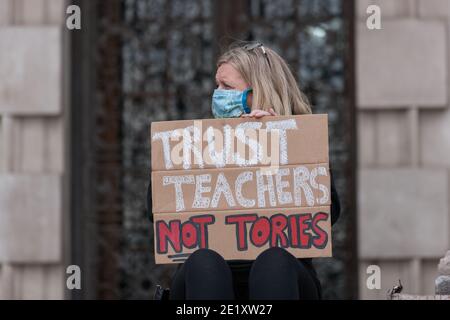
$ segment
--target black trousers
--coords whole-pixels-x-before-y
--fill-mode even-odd
[[[320,295],[318,285],[318,281],[305,265],[283,248],[273,247],[262,252],[251,265],[248,278],[248,299],[253,300],[304,300],[319,299]],[[177,271],[172,282],[170,293],[170,299],[177,300],[233,300],[237,298],[235,284],[232,271],[228,263],[215,251],[208,249],[199,249],[192,254]]]

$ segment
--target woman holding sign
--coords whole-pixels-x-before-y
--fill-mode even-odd
[[[170,299],[321,299],[321,285],[318,279],[310,258],[297,259],[285,249],[278,247],[272,247],[260,253],[254,261],[226,260],[218,253],[210,249],[199,249],[190,255],[184,263],[179,265],[171,286]],[[311,108],[307,100],[301,92],[293,75],[286,63],[277,53],[259,43],[250,43],[234,46],[220,57],[217,64],[216,82],[217,86],[212,98],[212,112],[215,118],[251,117],[258,118],[272,116],[311,114]],[[339,218],[340,209],[339,199],[331,176],[331,225]],[[151,195],[149,186],[147,206],[151,217]]]

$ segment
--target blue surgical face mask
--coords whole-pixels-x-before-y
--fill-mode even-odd
[[[215,118],[228,118],[239,117],[245,113],[250,113],[250,109],[247,105],[247,94],[253,89],[249,88],[243,91],[235,90],[231,90],[215,89],[213,94],[212,101],[212,112]]]

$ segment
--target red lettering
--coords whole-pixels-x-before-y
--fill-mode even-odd
[[[312,228],[316,235],[317,236],[313,237],[313,242],[314,246],[320,249],[325,248],[327,244],[328,238],[328,234],[322,229],[318,226],[319,222],[328,220],[328,214],[323,212],[318,212],[314,217],[312,221]]]
[[[271,237],[271,247],[273,247],[278,246],[278,242],[280,242],[280,246],[284,248],[288,246],[288,240],[286,235],[284,232],[285,227],[286,229],[287,223],[287,219],[285,215],[281,214],[276,214],[271,217],[271,226],[272,230]]]
[[[264,245],[268,240],[270,235],[270,224],[269,219],[265,217],[261,217],[256,221],[253,224],[250,231],[250,239],[253,245],[260,247]]]
[[[290,238],[291,242],[291,246],[295,248],[299,246],[298,243],[299,243],[298,238],[298,232],[297,227],[298,229],[297,218],[299,216],[295,215],[292,215],[288,217],[289,223]]]
[[[257,215],[255,214],[247,214],[245,215],[235,215],[227,216],[225,219],[225,223],[228,224],[236,224],[236,235],[238,250],[242,251],[247,249],[248,248],[247,239],[247,232],[246,223],[253,222],[257,219]]]
[[[311,234],[304,232],[311,229],[311,214],[307,213],[309,214],[303,214],[299,216],[299,227],[300,247],[303,248],[310,248],[311,246]]]
[[[262,247],[268,243],[270,247],[279,246],[285,248],[289,247],[309,249],[313,246],[319,249],[326,248],[328,241],[328,233],[320,225],[321,221],[327,221],[329,218],[329,214],[324,212],[320,212],[313,214],[309,213],[292,215],[277,214],[273,215],[269,218],[264,216],[260,217],[256,214],[233,214],[225,217],[225,224],[235,224],[237,249],[241,251],[248,249],[248,236],[252,245],[256,247]],[[155,222],[155,227],[156,249],[159,254],[164,254],[172,249],[176,254],[182,252],[183,248],[193,249],[197,247],[202,248],[208,248],[208,225],[215,223],[215,218],[213,214],[207,215],[193,216],[187,221],[181,224],[179,219],[168,221],[160,220]]]
[[[199,226],[200,235],[199,248],[208,248],[208,233],[207,229],[208,225],[213,224],[215,221],[215,217],[212,215],[204,215],[200,216],[195,216],[190,218],[191,221],[195,223]]]
[[[198,238],[197,233],[197,229],[193,222],[186,221],[182,226],[181,231],[181,236],[183,245],[187,248],[191,249],[197,246]]]
[[[170,243],[175,252],[181,252],[180,235],[180,220],[173,220],[169,222],[168,226],[165,221],[157,221],[155,227],[156,236],[157,242],[157,253],[167,253],[168,249],[168,243]]]

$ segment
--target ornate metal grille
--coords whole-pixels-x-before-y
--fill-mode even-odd
[[[150,172],[149,155],[149,121],[210,117],[210,94],[213,89],[212,77],[214,70],[213,48],[214,42],[212,7],[212,1],[152,1],[124,0],[124,22],[126,29],[123,46],[123,96],[124,100],[123,113],[123,156],[124,208],[123,212],[124,226],[124,241],[122,267],[123,298],[148,298],[158,281],[168,286],[168,281],[175,267],[155,266],[152,255],[153,247],[153,239],[149,222],[143,211],[143,205]]]

